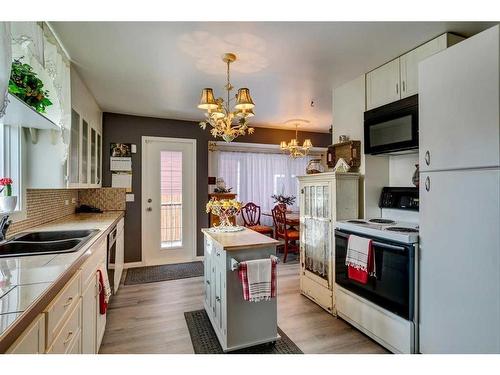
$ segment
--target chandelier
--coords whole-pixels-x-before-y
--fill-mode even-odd
[[[212,125],[211,134],[215,137],[221,137],[225,142],[230,142],[240,135],[253,134],[254,128],[248,126],[248,119],[254,115],[253,111],[254,105],[248,88],[239,88],[235,98],[231,98],[231,92],[234,88],[230,82],[230,64],[236,60],[236,55],[231,53],[226,53],[222,59],[227,65],[227,82],[224,88],[227,92],[227,102],[221,97],[215,99],[212,88],[203,88],[198,108],[206,111],[206,120],[199,123],[200,127],[205,130],[207,125]],[[236,100],[234,107],[234,111],[230,111],[231,101]]]
[[[295,138],[290,140],[290,142],[282,141],[280,143],[280,147],[281,151],[289,153],[291,158],[298,158],[306,156],[311,148],[313,147],[312,143],[310,139],[305,139],[301,147],[299,144],[298,137],[298,128],[299,124],[308,124],[310,121],[299,119],[295,119],[284,122],[286,124],[295,124]]]

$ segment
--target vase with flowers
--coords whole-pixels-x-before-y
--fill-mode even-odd
[[[241,202],[234,199],[222,199],[218,200],[213,197],[206,205],[206,212],[215,215],[219,217],[220,224],[215,226],[211,229],[215,231],[226,232],[230,232],[239,231],[244,229],[243,227],[232,225],[231,218],[237,215],[240,211],[242,206]]]
[[[12,187],[13,179],[6,177],[0,179],[0,193],[3,193],[3,196],[0,196],[0,212],[10,212],[14,211],[17,204],[17,196],[12,196]]]

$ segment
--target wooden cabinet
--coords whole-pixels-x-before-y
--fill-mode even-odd
[[[98,287],[97,278],[94,273],[94,275],[82,293],[82,319],[81,346],[83,354],[93,354],[97,352],[96,344],[97,342],[96,336],[97,330],[96,325],[97,319],[96,312],[98,307],[97,302]]]
[[[105,329],[106,323],[106,314],[102,314],[100,313],[99,304],[99,293],[97,293],[96,296],[96,303],[97,307],[96,316],[96,344],[97,352],[101,344]],[[106,262],[105,258],[98,267],[101,271],[101,272],[106,273]]]
[[[438,37],[393,60],[366,74],[366,111],[387,104],[418,93],[418,64],[422,61],[434,54],[441,51],[465,38],[450,33],[446,33]]]
[[[303,176],[299,177],[300,192],[300,289],[302,294],[309,298],[329,312],[335,315],[335,296],[333,292],[335,267],[334,260],[335,239],[334,234],[335,220],[358,218],[358,202],[359,174],[353,173],[338,173],[328,172],[319,174]]]
[[[213,198],[217,200],[226,199],[236,199],[236,194],[232,193],[210,193],[208,197],[209,200]],[[218,216],[214,215],[211,213],[209,213],[209,226],[212,227],[218,225],[219,225],[220,221]],[[236,222],[236,217],[233,217],[229,219],[233,224],[233,226]]]
[[[68,168],[68,186],[76,188],[97,187],[101,187],[102,169],[102,137],[100,132],[97,128],[97,124],[91,124],[81,115],[74,109],[72,109],[70,139],[69,153],[67,166]]]

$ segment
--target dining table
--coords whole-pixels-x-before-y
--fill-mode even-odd
[[[295,227],[300,225],[300,212],[288,211],[286,213],[286,224],[292,227]],[[272,217],[272,213],[270,212],[263,212],[263,215],[266,216]]]

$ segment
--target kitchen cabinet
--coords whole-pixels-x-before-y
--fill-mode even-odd
[[[269,342],[274,342],[279,338],[277,332],[277,303],[276,298],[256,303],[243,300],[242,286],[238,276],[238,268],[233,264],[233,260],[239,262],[250,260],[268,258],[276,253],[276,247],[278,241],[248,229],[239,232],[227,233],[215,233],[203,228],[205,237],[204,270],[204,307],[223,350],[226,352]]]
[[[97,278],[95,275],[85,288],[82,294],[82,331],[81,336],[82,346],[82,354],[93,354],[97,352],[96,347],[97,340],[96,337],[97,330],[96,323],[97,320],[96,313],[98,307],[96,297],[98,293],[98,287]]]
[[[98,352],[98,350],[100,346],[101,345],[105,329],[106,323],[106,314],[102,314],[100,313],[99,304],[99,293],[97,293],[96,296],[96,303],[97,307],[96,312],[96,347]],[[106,259],[103,259],[98,268],[103,274],[107,272],[106,269]]]
[[[298,177],[300,190],[300,292],[332,314],[336,315],[335,306],[335,296],[333,292],[335,259],[334,255],[335,241],[334,236],[335,220],[353,219],[358,217],[358,202],[359,174],[353,173],[338,173],[329,172]]]
[[[366,111],[413,95],[418,94],[418,64],[427,58],[439,52],[464,39],[464,38],[450,33],[446,33],[438,37],[389,62],[374,70],[366,74]]]
[[[8,350],[5,354],[41,354],[45,352],[45,318],[44,314],[39,314],[38,316]]]
[[[381,106],[385,104],[399,100],[401,98],[400,89],[400,64],[399,59],[395,59],[366,74],[366,92],[367,110]]]
[[[74,109],[72,109],[69,152],[68,159],[68,186],[76,188],[93,188],[101,186],[102,170],[102,137],[100,132],[97,128],[97,124],[91,124]]]

